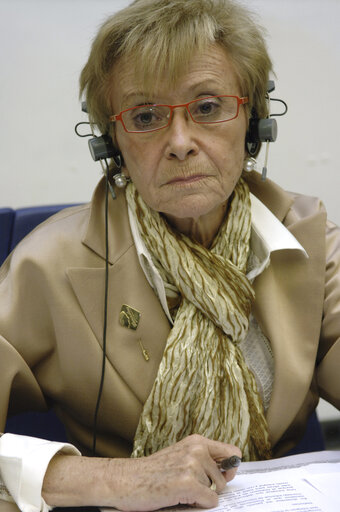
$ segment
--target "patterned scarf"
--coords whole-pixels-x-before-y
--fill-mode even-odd
[[[238,183],[229,202],[228,214],[209,250],[170,227],[162,215],[147,206],[131,182],[126,189],[127,201],[136,219],[140,234],[163,280],[169,303],[177,295],[177,306],[171,310],[174,323],[168,338],[155,382],[143,409],[135,436],[132,457],[138,457],[148,455],[174,443],[191,434],[198,433],[212,439],[234,444],[241,449],[244,461],[270,458],[270,445],[266,420],[254,377],[245,362],[237,343],[246,336],[254,292],[245,274],[249,250],[251,220],[249,188],[241,178]]]

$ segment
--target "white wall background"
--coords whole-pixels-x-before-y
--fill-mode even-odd
[[[75,123],[87,117],[81,112],[78,97],[78,76],[88,54],[92,37],[105,17],[128,4],[129,0],[0,0],[0,206],[14,207],[44,204],[88,201],[101,174],[100,166],[92,161],[87,148],[87,140],[78,138],[73,131]],[[339,194],[340,190],[339,122],[340,106],[340,0],[244,0],[259,16],[268,33],[268,41],[277,76],[275,96],[284,98],[288,103],[290,112],[283,118],[278,118],[279,128],[278,142],[271,145],[269,160],[269,175],[286,189],[322,197],[333,220],[340,224]]]
[[[87,140],[78,138],[73,131],[74,123],[87,117],[80,110],[78,99],[78,76],[88,54],[92,37],[105,17],[128,4],[129,0],[0,0],[0,148],[1,154],[0,177],[0,206],[23,206],[48,203],[88,201],[101,172],[100,166],[92,161],[87,148]],[[340,224],[340,211],[338,197],[340,186],[339,128],[340,96],[338,89],[340,78],[340,0],[244,0],[259,16],[268,32],[268,41],[277,76],[275,95],[287,100],[290,112],[283,118],[279,118],[279,138],[270,148],[269,175],[287,189],[323,197],[331,218]]]

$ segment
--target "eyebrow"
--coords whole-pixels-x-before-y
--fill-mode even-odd
[[[132,103],[136,104],[137,100],[139,105],[141,105],[149,103],[147,99],[148,95],[144,92],[140,91],[135,91],[123,96],[122,101],[122,106],[124,107],[128,106]],[[140,98],[141,102],[139,100]]]
[[[147,93],[140,90],[136,90],[125,95],[123,95],[122,102],[122,108],[129,108],[133,102],[134,106],[159,103],[157,101],[150,101],[151,97],[157,93],[148,92]],[[204,95],[208,96],[217,94],[213,91],[220,88],[222,86],[212,79],[208,79],[204,81],[195,83],[189,88],[189,92],[195,93],[195,92],[200,91],[197,95]]]

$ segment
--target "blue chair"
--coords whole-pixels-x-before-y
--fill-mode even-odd
[[[15,211],[15,215],[11,239],[10,248],[11,252],[17,244],[31,231],[39,224],[65,207],[73,206],[75,205],[65,204],[63,205],[52,205],[33,207],[20,208]]]
[[[303,438],[300,441],[294,448],[284,455],[295,455],[297,454],[325,450],[325,443],[323,434],[322,430],[316,411],[314,411],[309,418]]]
[[[1,208],[0,211],[0,266],[10,252],[11,237],[12,231],[15,215],[15,211],[10,208]]]
[[[0,209],[0,265],[14,248],[32,229],[52,215],[64,208],[71,205],[50,205],[46,206],[31,207],[14,210],[10,208],[4,208]],[[45,413],[37,412],[29,412],[16,415],[8,418],[5,430],[7,432],[43,438],[56,441],[67,441],[65,429],[62,423],[52,410]]]

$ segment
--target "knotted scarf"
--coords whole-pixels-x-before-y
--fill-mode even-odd
[[[253,375],[246,364],[238,344],[247,334],[249,317],[254,294],[252,287],[245,274],[249,250],[251,226],[251,216],[249,190],[247,184],[240,178],[229,201],[228,212],[210,248],[206,248],[173,229],[162,215],[147,206],[132,183],[127,186],[126,195],[129,206],[135,217],[140,234],[163,281],[169,303],[177,296],[177,305],[171,311],[174,323],[169,335],[155,382],[143,409],[135,436],[132,457],[138,457],[148,455],[174,443],[190,434],[198,433],[211,439],[233,444],[241,449],[244,461],[270,458],[270,445],[267,425],[262,404]]]

